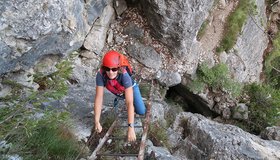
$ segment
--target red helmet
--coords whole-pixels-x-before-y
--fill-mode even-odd
[[[115,51],[111,50],[112,51],[109,51],[104,55],[102,65],[103,66],[111,68],[113,67],[116,68],[120,66],[120,53],[119,53]]]

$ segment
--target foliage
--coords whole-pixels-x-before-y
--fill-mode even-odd
[[[189,89],[194,92],[199,92],[203,90],[206,85],[214,90],[218,90],[218,89],[227,91],[228,92],[233,96],[235,97],[240,95],[242,90],[242,86],[238,83],[232,80],[229,74],[228,67],[224,64],[218,64],[211,68],[207,68],[209,67],[204,63],[200,65],[199,66],[197,70],[197,78],[189,85]]]
[[[246,86],[245,89],[245,93],[249,95],[251,101],[248,103],[249,109],[249,119],[245,121],[238,123],[242,128],[252,133],[258,134],[264,129],[269,126],[276,125],[280,126],[280,73],[280,33],[275,35],[274,40],[272,40],[272,44],[273,48],[272,52],[266,57],[265,62],[265,82],[262,84],[258,84],[254,83]],[[275,0],[268,0],[266,1],[268,9],[278,1]]]
[[[277,90],[268,85],[262,84],[264,85],[254,83],[245,87],[245,92],[249,95],[250,99],[249,108],[249,119],[246,123],[248,128],[250,132],[257,133],[269,126],[275,125],[279,125],[280,119],[280,90]]]
[[[44,75],[41,73],[34,75],[34,82],[38,83],[40,86],[39,90],[45,90],[49,91],[44,93],[46,97],[50,97],[55,99],[59,99],[63,97],[63,96],[67,94],[68,88],[66,82],[70,77],[70,76],[72,73],[72,69],[71,62],[67,60],[63,60],[62,62],[56,65],[57,71],[48,75]]]
[[[7,155],[17,154],[21,156],[25,159],[74,159],[81,151],[81,147],[69,130],[70,126],[69,113],[65,111],[56,112],[41,109],[41,104],[48,101],[62,98],[66,94],[68,89],[65,81],[68,79],[72,71],[71,65],[69,61],[63,61],[56,66],[58,70],[50,75],[37,74],[35,80],[42,87],[40,91],[34,91],[31,89],[21,85],[16,82],[6,79],[1,82],[13,88],[12,95],[2,98],[5,100],[0,109],[0,141],[5,141],[9,144],[10,148],[4,152],[6,153],[1,153],[0,159]],[[28,94],[24,93],[28,90]]]
[[[201,26],[199,32],[198,30],[197,39],[200,40],[201,38],[201,36],[202,38],[205,33],[207,27],[209,23],[209,20],[207,20],[203,22]]]
[[[280,89],[280,31],[276,36],[272,43],[273,43],[273,49],[271,53],[268,56],[265,61],[265,71],[267,78],[267,83],[268,83],[278,89]]]
[[[148,138],[152,141],[155,146],[160,146],[169,147],[168,140],[168,136],[166,131],[162,124],[159,123],[161,122],[152,122],[154,123],[150,123],[149,127]]]
[[[12,99],[19,99],[22,93],[24,86],[14,81],[6,79],[4,79],[3,81],[2,79],[2,84],[6,85],[11,86],[12,90],[11,91],[11,95],[8,95],[4,97],[0,97],[0,101],[8,101]]]
[[[68,128],[68,124],[64,123],[66,117],[65,113],[52,113],[50,112],[45,114],[45,116],[41,119],[25,119],[20,126],[14,130],[9,135],[6,140],[13,145],[10,150],[5,154],[11,154],[16,153],[21,155],[25,159],[74,159],[74,157],[78,155],[80,151],[79,146],[73,135],[69,132]]]
[[[165,114],[165,117],[164,117],[167,123],[167,126],[173,125],[172,124],[175,120],[177,115],[181,112],[183,112],[183,109],[180,105],[176,104],[175,104],[171,101],[168,102],[170,106],[171,106],[170,109],[169,109],[167,114]],[[168,99],[166,100],[168,101]]]
[[[188,86],[188,90],[189,89],[194,93],[198,93],[202,91],[203,91],[203,90],[206,86],[206,85],[203,81],[198,79],[197,77],[195,80],[194,78],[194,82],[193,80]]]
[[[141,94],[143,98],[148,98],[150,95],[151,85],[152,84],[147,81],[142,80],[139,84],[139,87]]]
[[[113,122],[114,122],[116,118],[116,114],[114,111],[110,112],[106,115],[103,116],[106,117],[102,123],[102,127],[107,130],[108,129],[109,129]]]
[[[231,13],[227,19],[227,21],[225,27],[226,29],[224,33],[224,36],[219,46],[216,50],[219,53],[223,51],[224,51],[228,52],[229,50],[233,48],[233,47],[236,42],[238,36],[241,31],[243,26],[247,19],[250,12],[255,12],[256,10],[256,5],[254,4],[255,2],[251,0],[240,0],[238,5],[235,10]]]
[[[189,125],[189,123],[188,119],[182,119],[180,123],[180,126],[184,129],[183,132],[182,138],[184,139],[190,135],[192,133],[190,129],[188,123]]]
[[[74,137],[68,129],[70,125],[65,123],[68,119],[68,114],[63,112],[58,113],[50,112],[45,112],[44,116],[39,119],[35,117],[35,114],[30,117],[23,119],[16,127],[9,131],[5,138],[8,143],[12,144],[11,147],[6,154],[8,155],[17,154],[21,155],[25,159],[74,159],[79,153],[81,148],[77,142]],[[7,111],[7,109],[1,111],[2,113]]]
[[[114,128],[113,132],[111,133],[113,134],[112,137],[113,137],[110,142],[105,144],[102,148],[100,152],[103,153],[112,153],[129,154],[138,154],[139,149],[140,145],[140,141],[130,142],[129,143],[127,142],[126,133],[127,132],[125,128],[120,127],[118,128]],[[142,136],[140,135],[135,136],[138,138]],[[100,158],[98,157],[100,160],[101,158],[100,156]]]

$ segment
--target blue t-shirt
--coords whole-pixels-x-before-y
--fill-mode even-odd
[[[132,86],[133,85],[133,81],[129,74],[127,72],[123,73],[119,73],[115,79],[111,80],[110,80],[106,74],[105,72],[103,76],[100,71],[97,73],[96,80],[96,85],[99,86],[106,86],[106,83],[109,83],[109,81],[117,80],[121,86],[123,86],[125,89]]]

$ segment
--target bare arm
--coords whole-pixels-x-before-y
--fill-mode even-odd
[[[94,112],[95,118],[94,116],[95,124],[95,129],[99,134],[102,130],[102,126],[100,124],[100,119],[102,106],[103,102],[104,88],[103,86],[96,86],[96,93],[94,103]]]
[[[133,96],[133,89],[134,88],[130,87],[126,89],[125,90],[125,100],[127,108],[128,116],[128,120],[127,118],[128,123],[129,123],[133,124],[134,122],[134,113]],[[136,139],[135,130],[134,132],[134,127],[128,127],[128,136],[127,134],[128,141],[135,141]]]

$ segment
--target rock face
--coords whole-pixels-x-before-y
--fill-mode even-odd
[[[185,159],[195,159],[199,160],[206,159],[268,159],[275,160],[280,158],[280,154],[279,150],[280,146],[280,142],[276,141],[267,141],[263,140],[258,137],[245,132],[239,128],[231,125],[226,125],[211,121],[201,115],[183,112],[178,115],[173,125],[173,129],[181,136],[179,136],[181,140],[177,141],[171,140],[171,143],[175,146],[176,150],[172,155],[178,157]],[[172,143],[172,142],[176,142],[176,144]]]
[[[180,0],[174,1],[163,0],[159,1],[145,0],[147,1],[141,1],[142,8],[148,20],[149,26],[151,30],[151,34],[169,48],[171,53],[177,61],[176,67],[181,69],[180,74],[186,73],[190,74],[194,74],[198,64],[201,60],[202,55],[212,55],[207,57],[212,57],[213,53],[210,54],[203,50],[200,43],[196,40],[197,33],[209,14],[209,12],[213,6],[214,0],[198,1],[193,1],[189,0],[185,1]],[[184,67],[180,67],[180,63],[184,63]],[[169,64],[171,68],[173,64]]]
[[[275,126],[271,127],[267,127],[261,134],[261,137],[268,140],[275,140],[280,141],[280,126]]]
[[[128,48],[128,53],[136,59],[147,67],[152,68],[157,70],[160,69],[162,62],[160,55],[155,51],[152,47],[143,45],[143,44],[136,41],[133,45],[129,45]]]
[[[172,73],[171,71],[171,73],[167,71],[160,71],[158,73],[157,71],[156,79],[164,86],[166,86],[170,87],[174,86],[178,84],[180,84],[181,80],[181,77],[179,73],[178,72]]]
[[[90,32],[86,38],[84,43],[84,47],[89,50],[94,52],[99,55],[104,47],[107,35],[107,33],[109,26],[111,20],[115,18],[115,16],[114,9],[109,5],[107,5],[104,9],[101,16],[93,26]]]
[[[185,59],[190,55],[191,48],[196,40],[196,35],[201,25],[206,18],[213,4],[214,0],[197,1],[189,0],[179,0],[175,1],[163,0],[159,1],[147,0],[145,1],[141,1],[142,7],[150,25],[153,35],[173,50],[174,56],[179,57]]]
[[[29,0],[28,2],[20,0],[21,1],[1,1],[0,4],[1,8],[0,9],[1,18],[0,23],[0,66],[0,74],[12,71],[22,70],[32,67],[34,63],[44,56],[52,54],[66,55],[74,50],[76,50],[82,46],[84,39],[92,24],[100,15],[105,5],[105,0],[89,1],[85,4],[81,1],[70,0],[68,1],[46,0]]]
[[[262,67],[264,50],[267,48],[268,42],[268,37],[265,32],[266,24],[262,21],[266,21],[265,8],[265,2],[260,0],[256,1],[258,13],[257,15],[250,15],[247,22],[243,28],[242,32],[238,39],[236,44],[233,49],[227,54],[222,56],[227,57],[221,61],[226,63],[230,69],[231,73],[233,74],[234,78],[240,82],[258,82],[260,79],[260,75],[262,71]]]
[[[186,69],[185,71],[189,74],[193,74],[199,62],[207,60],[209,61],[213,61],[214,53],[200,46],[198,41],[196,39],[197,34],[203,22],[208,18],[209,12],[213,7],[214,1],[213,0],[199,1],[169,1],[165,0],[157,1],[145,0],[147,1],[141,1],[142,7],[147,17],[149,25],[150,25],[152,34],[167,46],[172,52],[174,56],[184,61]],[[233,50],[228,53],[223,53],[220,57],[219,61],[227,64],[235,79],[241,82],[252,82],[259,81],[262,68],[263,55],[268,43],[268,38],[264,31],[267,25],[262,23],[262,22],[266,21],[265,8],[265,2],[260,0],[256,0],[257,12],[259,13],[256,15],[251,14],[248,18],[247,22],[243,28],[241,33]],[[220,7],[222,7],[226,4],[231,2],[222,1]],[[213,20],[221,17],[212,17]]]
[[[72,112],[79,121],[78,130],[86,129],[81,138],[86,137],[92,126],[92,110],[95,85],[94,79],[104,50],[120,48],[128,50],[128,54],[135,64],[141,64],[141,77],[157,79],[162,86],[172,87],[182,82],[181,74],[190,75],[194,73],[199,62],[204,61],[199,57],[203,54],[214,62],[214,52],[203,50],[196,38],[197,33],[213,6],[215,0],[196,1],[186,0],[177,0],[173,1],[167,0],[160,0],[156,1],[146,0],[141,1],[142,8],[147,17],[153,37],[145,40],[149,41],[145,44],[143,38],[148,31],[132,23],[126,24],[117,22],[112,25],[111,20],[121,20],[121,16],[126,7],[123,0],[115,1],[114,5],[118,8],[117,15],[120,19],[116,19],[112,4],[104,0],[90,0],[80,1],[70,0],[66,1],[58,0],[20,0],[16,1],[0,1],[0,75],[14,71],[22,71],[19,75],[15,74],[14,76],[30,87],[37,88],[33,84],[29,86],[30,80],[29,74],[33,73],[32,67],[37,63],[42,63],[48,66],[43,68],[33,68],[47,74],[53,72],[55,62],[61,57],[81,48],[85,50],[75,57],[72,79],[77,82],[70,85],[68,95],[63,99],[53,104],[59,106],[74,106]],[[180,113],[172,127],[167,130],[170,131],[169,140],[175,152],[170,153],[166,148],[150,147],[149,152],[158,150],[163,157],[167,159],[169,155],[176,159],[279,159],[280,142],[263,140],[244,131],[234,126],[220,124],[207,119],[202,116],[189,113]],[[267,36],[259,28],[266,28],[259,23],[265,21],[265,1],[257,0],[258,15],[249,17],[233,50],[228,53],[222,53],[216,60],[226,63],[237,80],[241,82],[259,81],[263,61],[262,56],[268,42]],[[164,114],[167,105],[161,105],[162,98],[158,98],[153,109],[152,120],[166,122]],[[162,52],[161,47],[153,47],[154,38],[158,39],[172,51],[172,55],[167,55],[167,52]],[[105,92],[104,110],[111,108],[114,97],[110,92]],[[279,128],[267,130],[266,138],[279,140]],[[4,95],[12,89],[0,85],[0,96]],[[246,119],[247,115],[236,115],[236,118]],[[226,6],[227,1],[221,1],[222,6]],[[113,29],[114,24],[119,30]],[[128,36],[122,36],[118,33],[122,33]],[[168,63],[168,58],[173,63]],[[243,107],[242,113],[247,108]],[[171,68],[174,72],[170,73]]]

